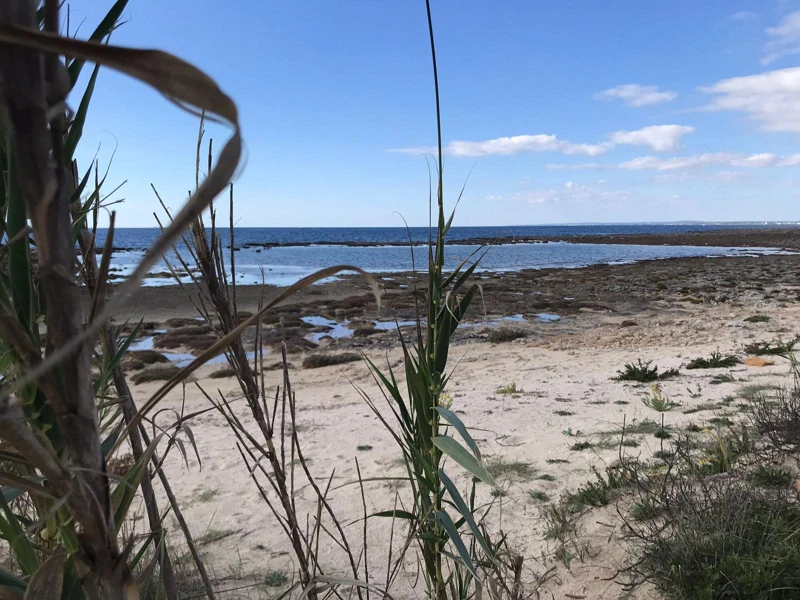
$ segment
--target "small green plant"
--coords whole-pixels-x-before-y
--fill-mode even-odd
[[[573,431],[571,427],[561,431],[562,435],[568,436],[569,437],[573,437],[582,435],[582,431],[581,430]]]
[[[519,394],[523,392],[522,388],[518,388],[516,382],[512,382],[509,384],[507,384],[497,389],[495,393],[497,394],[504,395]]]
[[[555,410],[553,414],[564,417],[573,416],[575,413],[565,410]]]
[[[529,493],[530,497],[535,501],[540,502],[548,502],[550,498],[545,492],[536,490],[530,490]]]
[[[575,451],[583,451],[592,448],[592,443],[588,441],[580,441],[582,442],[577,442],[571,446],[570,445],[570,450]]]
[[[502,457],[495,457],[486,461],[485,467],[488,473],[494,478],[509,477],[513,477],[526,480],[534,478],[536,474],[536,470],[530,463],[522,461],[514,461],[508,460]]]
[[[710,357],[706,358],[701,357],[692,360],[687,364],[686,368],[690,370],[700,369],[721,368],[731,367],[741,363],[741,361],[736,355],[723,355],[718,350],[711,353]]]
[[[800,342],[800,338],[797,337],[787,342],[783,342],[779,340],[774,342],[756,342],[749,344],[744,347],[744,351],[748,354],[753,355],[775,355],[784,356],[793,352],[798,342]]]
[[[665,461],[671,460],[675,455],[675,451],[666,449],[658,449],[653,454],[654,458]]]
[[[658,514],[658,508],[655,502],[651,498],[646,498],[641,501],[633,503],[630,508],[630,513],[632,518],[637,521],[645,521],[654,519]]]
[[[265,576],[264,581],[264,585],[268,587],[275,588],[284,586],[287,582],[288,578],[286,574],[280,571],[269,571]]]
[[[570,461],[566,459],[552,458],[551,459],[547,459],[546,462],[548,464],[569,464]]]
[[[642,398],[643,404],[648,407],[659,412],[664,412],[669,411],[679,406],[679,404],[671,401],[664,396],[660,385],[656,384],[652,384],[650,387],[651,392]]]
[[[753,315],[744,319],[744,321],[750,323],[755,323],[768,322],[772,319],[766,315]]]
[[[575,514],[587,507],[597,507],[607,505],[611,500],[614,491],[624,487],[627,483],[622,469],[613,467],[607,468],[604,475],[595,467],[591,467],[596,478],[579,487],[575,492],[569,492],[564,495],[563,502],[569,514]]]
[[[361,444],[363,445],[359,445],[355,448],[360,452],[369,451],[373,449],[373,446],[372,446],[368,444]]]
[[[653,433],[654,437],[664,440],[665,439],[669,439],[673,436],[672,435],[667,429],[663,428],[660,429]]]
[[[642,383],[647,383],[670,378],[679,375],[678,369],[670,369],[660,373],[657,366],[651,367],[652,361],[643,361],[638,358],[636,363],[626,363],[623,369],[618,371],[614,379],[618,381],[634,381]]]
[[[496,498],[503,497],[507,496],[507,493],[503,490],[499,488],[492,488],[491,493],[490,491],[491,496]]]
[[[747,481],[755,485],[763,487],[788,487],[794,482],[795,477],[792,471],[785,467],[773,465],[759,465],[756,469],[747,475]]]
[[[725,374],[726,375],[717,375],[712,378],[709,382],[710,385],[719,385],[725,383],[730,383],[735,382],[735,378],[733,376]]]
[[[541,475],[537,475],[534,479],[538,480],[547,481],[555,481],[556,477],[550,474],[539,474]]]
[[[638,440],[631,438],[626,438],[621,441],[621,445],[625,447],[635,448],[640,446],[640,442]]]
[[[198,496],[198,500],[203,503],[211,501],[217,494],[217,490],[205,490]]]

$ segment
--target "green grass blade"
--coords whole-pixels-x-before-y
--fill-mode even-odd
[[[82,136],[90,102],[94,92],[100,66],[98,63],[94,68],[75,115],[70,125],[68,134],[64,144],[64,160],[66,164],[71,163],[78,144]]]
[[[88,41],[100,42],[108,36],[115,29],[123,11],[128,4],[128,0],[118,0],[111,8],[92,34]],[[86,61],[84,60],[74,59],[70,64],[68,68],[68,72],[71,84],[70,89],[74,87],[80,75],[82,69]]]
[[[401,510],[391,510],[387,511],[383,511],[371,514],[370,517],[386,517],[404,519],[412,521],[416,519],[416,516],[412,513],[407,511]]]
[[[496,488],[496,483],[483,466],[472,454],[451,437],[445,436],[436,436],[432,441],[434,445],[475,477]]]
[[[469,527],[478,543],[489,557],[494,556],[487,544],[475,520],[471,511],[453,483],[449,478],[444,471],[440,470],[439,475],[440,479],[447,490],[455,506]]]
[[[436,407],[436,411],[452,426],[457,430],[472,451],[475,456],[478,460],[481,460],[481,456],[480,451],[476,443],[468,431],[465,425],[453,411],[443,407]]]
[[[6,588],[10,588],[13,592],[18,593],[18,597],[22,599],[22,593],[27,588],[27,583],[6,570],[0,567],[0,586]]]
[[[3,514],[0,518],[0,532],[8,543],[12,553],[24,574],[29,576],[33,575],[39,567],[38,557],[34,548],[5,499],[0,497],[0,508]]]
[[[447,533],[451,541],[456,548],[461,559],[468,570],[477,578],[477,576],[471,558],[463,541],[450,516],[444,511],[436,511],[436,517]]]
[[[138,334],[141,324],[141,320],[130,334],[120,346],[117,352],[106,365],[103,371],[94,383],[94,390],[96,395],[101,390],[111,375],[113,370],[120,362]]]

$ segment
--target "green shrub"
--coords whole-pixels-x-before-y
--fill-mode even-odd
[[[741,485],[729,485],[719,488],[706,488],[702,494],[686,497],[686,501],[673,504],[664,527],[647,529],[644,537],[639,568],[646,572],[668,597],[683,600],[787,600],[797,598],[800,579],[800,508],[780,495],[766,494]]]
[[[507,384],[497,389],[495,393],[502,395],[508,395],[522,393],[524,389],[518,388],[516,382],[512,382],[509,384]]]
[[[747,480],[754,485],[765,487],[787,487],[793,483],[795,479],[793,472],[789,469],[781,466],[771,465],[762,465],[758,466],[755,470],[748,474]]]
[[[752,323],[768,322],[772,319],[768,316],[764,315],[753,315],[744,319],[745,322]]]
[[[722,355],[719,351],[711,352],[710,358],[698,358],[694,359],[687,364],[686,368],[691,370],[698,369],[720,368],[731,367],[741,363],[740,359],[734,355]]]
[[[586,450],[592,448],[592,443],[588,441],[584,441],[580,442],[577,442],[570,447],[570,450],[577,451],[581,451]]]
[[[679,375],[678,369],[672,369],[659,373],[658,366],[650,367],[652,361],[643,361],[638,358],[636,363],[626,363],[623,369],[618,371],[614,379],[618,381],[634,381],[644,383],[652,382],[669,378]]]
[[[793,352],[800,338],[796,338],[787,342],[775,341],[777,342],[756,342],[749,344],[744,347],[744,351],[748,354],[755,355],[786,355]]]
[[[564,505],[570,514],[575,514],[587,507],[597,507],[607,505],[612,499],[614,491],[623,487],[627,482],[621,469],[617,468],[607,468],[604,475],[595,467],[591,467],[596,478],[579,487],[575,492],[567,492],[562,499]]]
[[[643,397],[642,400],[643,404],[648,407],[659,412],[664,412],[669,411],[679,406],[679,404],[671,401],[663,395],[661,387],[656,384],[650,385],[651,393]]]

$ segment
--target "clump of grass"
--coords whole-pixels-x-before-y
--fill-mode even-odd
[[[502,328],[491,329],[487,336],[487,341],[494,344],[509,342],[527,337],[528,337],[529,333],[523,329],[517,328],[502,327]]]
[[[593,447],[592,443],[588,441],[580,441],[582,442],[577,442],[570,446],[570,450],[575,451],[583,451],[589,449]]]
[[[679,406],[679,404],[671,401],[665,396],[664,396],[660,385],[654,384],[650,386],[651,393],[643,397],[642,400],[643,404],[648,407],[659,412],[664,412],[669,411]]]
[[[672,435],[668,430],[664,428],[660,428],[660,429],[656,431],[653,433],[654,437],[658,438],[659,439],[669,439],[673,436]]]
[[[528,480],[533,478],[536,474],[536,470],[530,463],[522,461],[514,461],[508,460],[502,457],[495,457],[488,460],[486,464],[486,469],[491,476],[495,478],[506,477],[511,477]]]
[[[727,375],[717,375],[712,378],[709,383],[711,385],[719,385],[723,383],[731,383],[735,381],[735,377],[725,374]]]
[[[368,444],[361,444],[363,445],[359,445],[356,447],[357,451],[361,451],[361,452],[365,451],[369,451],[373,449],[373,446],[372,446]]]
[[[534,477],[535,480],[550,481],[555,481],[556,477],[550,474],[541,474]]]
[[[624,438],[620,443],[622,446],[627,447],[635,448],[640,446],[640,442],[638,440],[631,438]]]
[[[658,516],[658,508],[655,502],[649,498],[646,498],[639,502],[634,502],[630,507],[629,511],[633,519],[637,521],[644,521],[651,520]]]
[[[569,416],[573,416],[575,413],[565,410],[557,410],[552,413],[558,416],[568,417]]]
[[[755,323],[768,322],[772,319],[766,315],[751,315],[753,316],[746,317],[743,321],[750,323]]]
[[[636,420],[633,421],[625,427],[625,434],[635,435],[636,434],[647,434],[652,435],[663,429],[662,425],[650,419],[644,418],[646,419]]]
[[[156,365],[138,372],[132,375],[131,379],[134,384],[140,384],[153,381],[165,381],[170,379],[180,372],[179,366],[171,365]]]
[[[800,507],[784,497],[739,484],[715,484],[668,506],[666,525],[643,525],[637,569],[648,574],[668,598],[691,599],[720,599],[787,600],[796,598],[797,584],[800,579],[800,542],[796,533],[800,527]]]
[[[265,576],[264,581],[264,585],[268,587],[280,587],[284,586],[288,582],[288,578],[286,574],[280,571],[269,571]]]
[[[619,325],[620,328],[634,327],[639,325],[637,322],[633,320],[623,320]]]
[[[785,467],[773,465],[765,465],[761,464],[753,471],[747,475],[747,481],[755,485],[763,487],[788,487],[794,482],[795,477],[792,471]]]
[[[240,531],[236,530],[228,529],[223,530],[209,529],[206,533],[196,539],[196,543],[199,545],[205,545],[216,542],[236,534]]]
[[[800,338],[797,337],[787,342],[783,342],[779,340],[774,342],[756,342],[749,344],[744,347],[744,351],[748,354],[753,355],[786,355],[793,352],[798,342],[800,342]]]
[[[216,370],[212,372],[209,376],[210,378],[215,379],[233,377],[236,375],[235,371],[231,366],[227,366]]]
[[[665,461],[669,461],[671,459],[675,456],[675,451],[667,449],[658,449],[653,454],[654,458]]]
[[[691,370],[698,369],[722,368],[731,367],[741,363],[741,361],[736,355],[723,355],[718,350],[711,353],[710,357],[706,358],[702,357],[691,360],[687,365],[686,368]]]
[[[643,361],[638,358],[636,363],[626,363],[623,369],[618,371],[614,379],[618,381],[634,381],[642,383],[647,383],[674,377],[679,375],[678,369],[670,369],[660,373],[657,366],[651,367],[652,361]]]
[[[217,494],[216,490],[211,489],[209,490],[205,490],[198,495],[198,500],[203,503],[211,501]]]
[[[535,501],[540,502],[547,502],[550,500],[549,495],[542,491],[536,490],[530,490],[529,493],[530,497]]]
[[[497,488],[492,488],[491,493],[490,491],[491,496],[496,498],[503,497],[507,496],[507,494],[504,490]]]
[[[618,400],[613,403],[616,405],[628,405],[629,403],[629,401],[623,400]]]
[[[302,364],[304,368],[311,369],[337,365],[353,362],[361,360],[361,356],[357,353],[353,352],[344,352],[342,353],[317,353],[309,355],[303,360]]]
[[[604,475],[595,467],[591,467],[596,478],[579,487],[575,492],[568,492],[562,500],[569,514],[575,514],[587,507],[594,507],[605,506],[611,501],[614,492],[627,484],[622,470],[618,468],[607,468]]]
[[[522,388],[518,388],[516,382],[512,382],[503,386],[496,390],[495,394],[506,395],[516,394],[524,392]]]
[[[709,402],[705,402],[697,405],[693,407],[683,410],[683,414],[692,414],[703,411],[714,410],[720,409],[723,405],[719,403]]]
[[[546,460],[547,465],[548,464],[569,464],[570,461],[566,459],[555,458],[551,458]]]

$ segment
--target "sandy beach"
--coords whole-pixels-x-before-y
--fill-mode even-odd
[[[623,452],[648,458],[665,443],[650,433],[633,434],[637,447],[619,447],[621,426],[662,419],[669,430],[701,429],[738,418],[736,399],[743,386],[787,380],[788,363],[776,356],[772,365],[686,370],[687,361],[718,351],[745,359],[746,344],[793,339],[799,329],[800,256],[677,259],[569,270],[551,270],[482,275],[483,301],[475,303],[468,324],[460,329],[450,355],[454,373],[448,387],[453,409],[470,428],[504,493],[491,494],[488,486],[478,486],[479,500],[496,504],[490,520],[495,531],[508,534],[509,545],[525,557],[524,580],[531,585],[538,580],[544,598],[655,598],[653,590],[645,585],[624,596],[617,572],[626,554],[625,532],[612,505],[582,517],[568,568],[557,555],[557,545],[545,538],[547,506],[594,477],[592,469],[613,464]],[[286,341],[298,414],[297,431],[311,471],[320,484],[330,482],[329,500],[355,549],[362,546],[364,508],[357,480],[356,458],[363,478],[367,514],[391,509],[405,494],[404,471],[399,448],[359,393],[366,393],[387,416],[389,409],[363,361],[318,368],[303,368],[306,356],[357,350],[378,364],[402,368],[397,331],[380,329],[395,317],[401,322],[414,317],[413,274],[393,275],[380,281],[386,296],[379,312],[364,281],[353,276],[308,289],[262,319],[268,329],[265,364],[279,360],[279,341]],[[284,534],[262,500],[236,448],[236,440],[219,412],[209,411],[187,422],[198,447],[198,458],[182,433],[187,456],[173,450],[165,467],[192,530],[217,578],[234,582],[247,575],[279,570],[291,579],[295,571]],[[183,331],[196,315],[185,292],[176,288],[145,288],[117,320],[146,318],[142,341]],[[210,408],[198,385],[211,395],[228,399],[245,420],[247,415],[237,381],[217,373],[224,364],[203,366],[184,390],[173,390],[160,404],[154,422],[165,427],[179,415]],[[613,380],[619,368],[642,358],[662,370],[679,369],[681,375],[661,382],[662,394],[681,406],[661,414],[641,403],[650,386]],[[369,518],[367,540],[376,581],[384,577],[391,519]],[[392,589],[395,597],[424,597],[423,588],[411,591],[417,568],[410,559]],[[243,286],[237,290],[241,313],[254,311],[260,298],[278,292]],[[342,553],[331,542],[319,552],[331,573],[347,574]],[[164,382],[152,381],[132,386],[137,404],[142,405]],[[317,510],[313,495],[307,486],[296,494],[300,514]],[[516,340],[498,343],[489,341],[498,330],[519,332]],[[468,484],[463,470],[455,464],[448,468],[462,489]],[[274,389],[281,383],[280,370],[267,370],[267,387]],[[351,337],[337,337],[329,321],[345,322]],[[751,323],[744,320],[754,315],[767,315],[768,321]],[[191,353],[193,348],[180,346],[169,351]],[[328,323],[303,321],[311,315]]]

